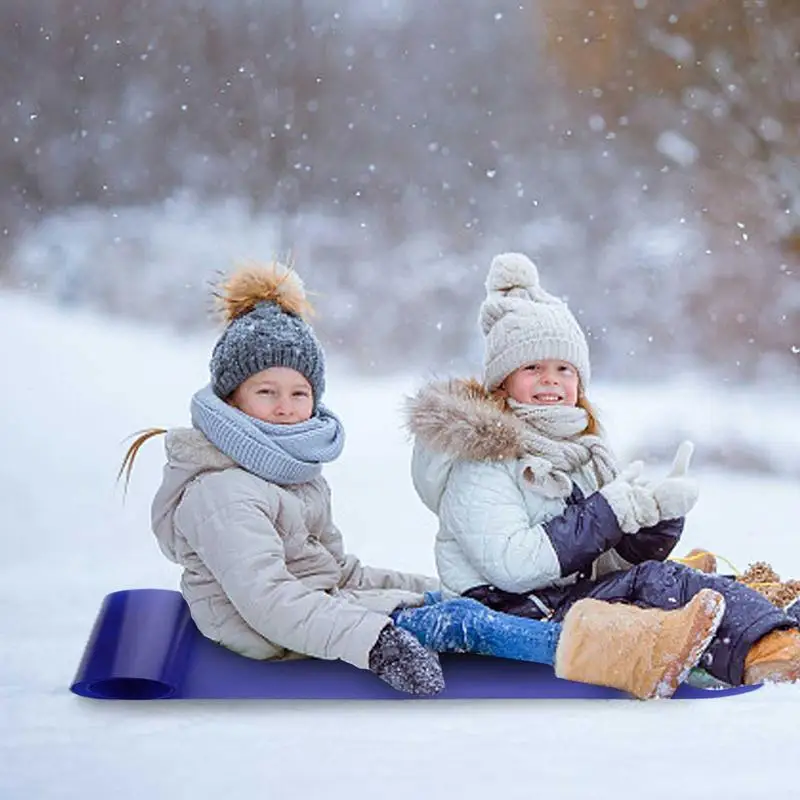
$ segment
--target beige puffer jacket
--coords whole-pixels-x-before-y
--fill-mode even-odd
[[[436,579],[363,566],[356,557],[344,553],[342,537],[331,520],[330,489],[322,477],[303,485],[280,487],[241,469],[195,429],[173,429],[166,436],[167,462],[161,487],[153,500],[152,525],[162,551],[168,558],[183,567],[181,589],[198,629],[207,637],[243,655],[257,659],[292,658],[299,654],[325,659],[339,659],[366,669],[370,650],[394,608],[422,604],[424,591],[439,588]]]

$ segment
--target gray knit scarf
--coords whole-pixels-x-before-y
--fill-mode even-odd
[[[526,423],[526,432],[523,439],[523,446],[528,454],[522,460],[523,474],[535,490],[548,497],[565,498],[572,493],[572,482],[570,474],[590,464],[601,487],[615,477],[618,471],[615,458],[603,437],[584,433],[588,423],[587,411],[578,407],[529,405],[509,399],[508,404],[514,415]]]
[[[270,482],[280,485],[305,484],[321,474],[322,463],[331,462],[341,454],[344,444],[344,430],[339,419],[321,404],[309,421],[286,425],[272,424],[255,419],[221,400],[212,390],[209,385],[192,396],[191,407],[192,424],[202,432],[219,450],[245,469]]]

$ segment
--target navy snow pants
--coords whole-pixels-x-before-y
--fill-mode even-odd
[[[534,595],[552,611],[551,619],[560,623],[574,602],[587,597],[610,602],[624,602],[646,608],[673,609],[685,605],[701,589],[710,588],[725,596],[726,609],[720,626],[700,665],[715,677],[731,685],[742,685],[745,659],[751,646],[761,637],[775,629],[800,627],[797,622],[754,590],[732,578],[706,574],[675,562],[646,561],[626,570],[612,573],[595,580],[585,578],[570,586],[537,590]],[[503,592],[491,586],[479,586],[465,593],[498,611],[542,619],[542,611],[529,597]]]

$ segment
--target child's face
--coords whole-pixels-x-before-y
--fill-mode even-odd
[[[272,367],[252,375],[233,392],[228,402],[242,412],[259,420],[274,424],[291,424],[306,421],[313,415],[313,395],[311,385],[303,375],[295,370],[285,367]]]
[[[537,361],[516,370],[505,380],[504,387],[509,397],[520,403],[542,405],[560,405],[575,406],[578,400],[579,380],[577,370],[569,362],[551,359]]]

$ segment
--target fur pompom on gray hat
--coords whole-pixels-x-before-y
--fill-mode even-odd
[[[480,309],[479,321],[485,338],[484,384],[489,391],[496,388],[515,370],[538,360],[555,359],[569,362],[577,369],[582,388],[586,390],[590,379],[590,363],[588,345],[583,331],[564,301],[548,293],[541,287],[537,267],[527,256],[517,253],[505,253],[497,256],[492,261],[486,282],[487,295]]]
[[[325,362],[323,350],[312,329],[304,317],[312,312],[302,281],[294,270],[277,262],[266,265],[250,265],[240,268],[222,283],[217,295],[226,327],[214,348],[210,363],[211,384],[215,395],[224,400],[249,377],[263,370],[278,366],[291,368],[302,374],[311,383],[315,410],[325,389]]]

